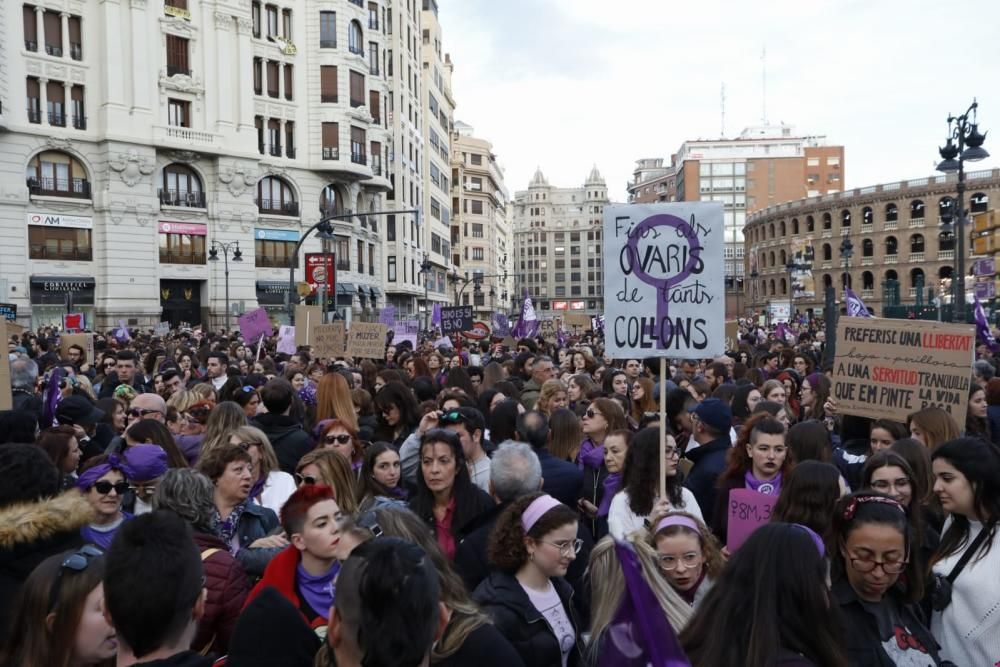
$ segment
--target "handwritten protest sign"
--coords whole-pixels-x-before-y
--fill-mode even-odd
[[[590,329],[592,324],[590,315],[583,313],[567,313],[565,316],[565,322],[568,327],[578,327],[584,330]]]
[[[259,308],[245,313],[238,318],[238,322],[241,334],[245,342],[255,345],[261,336],[271,336],[273,329],[267,311],[263,308]]]
[[[155,336],[163,337],[169,335],[171,326],[170,327],[170,322],[159,322],[154,328],[153,332]]]
[[[388,329],[385,324],[377,323],[352,322],[348,336],[347,345],[347,355],[359,359],[382,359],[385,355],[385,342]]]
[[[346,345],[346,330],[344,321],[337,321],[330,324],[315,323],[310,338],[312,342],[312,352],[315,357],[331,359],[344,356]],[[299,325],[295,325],[297,330]]]
[[[728,524],[726,545],[731,552],[737,550],[756,529],[769,522],[774,507],[779,496],[765,495],[749,489],[730,489],[727,509],[728,515]]]
[[[388,305],[379,309],[379,323],[385,324],[385,325],[390,327],[394,325],[396,316],[396,308],[392,305]]]
[[[838,412],[865,417],[891,419],[905,423],[908,415],[925,407],[936,406],[943,408],[961,425],[965,422],[975,344],[974,325],[946,324],[930,321],[899,320],[867,318],[841,318],[837,328],[837,353],[834,363],[832,397],[836,399]]]
[[[392,341],[393,345],[398,345],[406,340],[412,345],[412,349],[416,349],[418,344],[419,324],[418,320],[404,320],[394,324],[393,329],[394,334]]]
[[[278,339],[276,347],[276,351],[280,353],[293,354],[297,353],[297,347],[295,343],[295,327],[288,325],[280,325],[279,330]]]
[[[296,346],[308,346],[312,345],[311,338],[313,327],[318,324],[322,324],[322,308],[319,306],[307,306],[297,305],[294,312],[296,331],[295,340]]]
[[[0,354],[0,410],[12,410],[12,393],[9,360],[5,345],[2,354]],[[6,320],[0,317],[0,340],[7,340],[11,333]]]
[[[59,341],[60,356],[64,359],[67,358],[70,346],[74,345],[78,345],[84,349],[86,356],[86,362],[92,365],[95,363],[95,358],[94,335],[91,333],[76,333],[72,334],[64,334],[60,336]]]
[[[472,328],[473,324],[473,313],[472,306],[441,307],[441,329],[444,334],[461,332]]]
[[[739,322],[736,320],[727,320],[725,323],[725,345],[727,351],[735,351],[739,344]]]
[[[718,202],[680,202],[642,205],[612,205],[604,208],[604,285],[606,352],[619,358],[629,355],[702,358],[722,354],[725,350],[724,321],[724,237],[722,204]]]

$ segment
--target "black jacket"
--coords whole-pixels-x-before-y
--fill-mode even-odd
[[[479,667],[524,667],[524,663],[520,656],[511,644],[493,624],[485,624],[471,632],[456,652],[441,660],[434,662],[435,667],[466,667],[470,666]]]
[[[551,667],[561,665],[562,654],[556,638],[542,614],[534,607],[521,585],[512,574],[494,572],[479,585],[473,594],[474,598],[491,618],[499,631],[510,642],[521,657],[527,667]],[[580,634],[582,630],[577,620],[572,601],[572,589],[569,584],[560,578],[551,580],[576,631],[576,645],[569,655],[568,667],[576,667],[582,664],[582,640]]]
[[[43,408],[43,401],[41,397],[29,391],[21,389],[12,389],[12,409],[16,411],[23,411],[31,413],[39,424],[41,425]]]
[[[578,497],[590,502],[595,506],[599,508],[604,495],[604,482],[610,473],[602,462],[599,468],[584,467],[582,478],[582,482],[579,492]],[[590,518],[584,516],[580,522],[588,528],[595,543],[608,534],[608,516]]]
[[[263,431],[268,437],[276,454],[281,470],[289,474],[294,474],[299,460],[307,453],[313,449],[313,443],[309,435],[296,420],[286,415],[265,413],[257,416],[252,423]]]
[[[711,517],[714,511],[716,494],[716,485],[719,475],[726,469],[726,458],[731,445],[728,435],[722,437],[704,444],[694,449],[688,449],[686,456],[694,465],[689,472],[684,484],[693,494],[697,500],[703,516]]]
[[[102,382],[101,389],[97,399],[112,397],[114,396],[114,391],[120,384],[116,373],[112,372],[106,376]],[[131,384],[132,388],[139,394],[148,392],[148,388],[142,378],[141,373],[137,371]]]
[[[543,491],[570,507],[575,507],[583,477],[582,472],[578,466],[571,462],[559,459],[551,454],[547,448],[536,448],[535,452],[541,465],[543,481]]]

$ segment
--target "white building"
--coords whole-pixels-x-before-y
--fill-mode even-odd
[[[0,12],[0,302],[17,304],[19,320],[34,325],[58,321],[67,308],[87,313],[93,325],[105,327],[120,320],[146,327],[162,320],[222,325],[225,311],[225,253],[209,262],[214,243],[238,244],[242,262],[229,255],[229,293],[237,308],[251,309],[260,303],[282,316],[295,240],[323,216],[384,210],[404,202],[386,202],[389,141],[387,28],[392,20],[388,0],[288,0],[241,2],[218,0],[38,0],[24,4],[10,0]],[[336,255],[337,306],[345,317],[362,316],[383,304],[381,240],[386,218],[353,215],[335,222],[330,248]],[[320,251],[320,241],[313,235],[299,254]],[[305,270],[298,268],[294,280],[305,280]]]

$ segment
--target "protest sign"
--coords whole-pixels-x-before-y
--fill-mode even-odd
[[[908,415],[925,407],[936,406],[943,408],[962,426],[965,422],[975,347],[974,325],[949,324],[927,321],[864,318],[842,318],[838,324],[831,397],[836,400],[838,413],[874,418],[885,418],[905,423]]]
[[[443,334],[454,333],[458,333],[472,328],[473,324],[473,310],[471,305],[467,306],[441,307],[441,329]]]
[[[0,357],[0,410],[12,410],[12,394],[9,358],[5,346]],[[2,336],[2,340],[7,340],[12,333],[7,325],[8,323],[4,318],[0,318],[0,336]]]
[[[491,315],[492,333],[493,337],[498,338],[505,338],[510,335],[510,326],[509,319],[506,314],[500,313],[494,313]]]
[[[17,313],[17,305],[9,303],[0,303],[0,319],[11,320],[15,320]]]
[[[63,316],[63,329],[68,332],[76,332],[83,331],[86,327],[86,318],[85,313],[68,313]]]
[[[592,324],[590,315],[582,313],[568,313],[564,316],[564,320],[567,325],[571,327],[577,327],[586,330],[591,328]]]
[[[791,309],[791,303],[788,301],[771,301],[768,305],[769,313],[772,324],[783,323],[789,323],[792,314]]]
[[[433,348],[437,349],[441,347],[452,348],[453,346],[451,339],[447,336],[443,336],[435,341],[433,344]]]
[[[388,329],[386,325],[379,323],[352,322],[347,341],[347,355],[356,359],[384,359],[386,346],[385,342]]]
[[[171,327],[169,322],[160,322],[155,326],[153,331],[155,336],[163,337],[168,335]]]
[[[656,204],[609,205],[604,208],[604,296],[606,324],[606,352],[613,357],[640,356],[704,358],[721,354],[725,351],[724,321],[725,317],[723,208],[720,202],[679,202]]]
[[[556,336],[556,323],[554,319],[550,318],[540,319],[540,324],[539,335],[546,340],[554,340]]]
[[[273,329],[267,312],[263,307],[258,309],[245,313],[238,318],[238,322],[241,334],[245,342],[249,344],[255,344],[261,336],[271,336]]]
[[[295,343],[295,327],[288,325],[280,325],[279,330],[278,339],[276,347],[276,351],[280,353],[294,354],[298,351]]]
[[[418,344],[419,324],[418,320],[404,320],[394,324],[392,344],[397,345],[405,341],[409,342],[414,350],[416,349]]]
[[[391,327],[394,325],[396,317],[396,308],[392,305],[388,305],[379,309],[379,323],[385,324],[387,326]]]
[[[15,335],[19,337],[23,334],[27,327],[21,325],[12,320],[6,320],[6,333],[8,338]]]
[[[314,357],[332,359],[345,356],[346,340],[346,330],[344,321],[337,321],[330,324],[324,324],[320,323],[314,324],[310,339],[312,341],[311,348]]]
[[[729,498],[727,506],[728,518],[727,536],[726,545],[730,552],[735,552],[757,528],[769,522],[774,507],[779,496],[766,495],[746,488],[738,488],[729,490]]]
[[[92,333],[76,333],[72,334],[62,334],[59,339],[60,358],[67,358],[69,347],[73,345],[78,345],[84,349],[86,356],[86,363],[93,365],[95,361],[94,337]]]
[[[739,322],[736,320],[727,320],[725,323],[725,341],[726,351],[735,351],[739,344]]]
[[[311,335],[313,327],[318,324],[322,324],[322,308],[319,306],[308,306],[296,305],[294,314],[296,330],[295,343],[298,346],[307,346],[311,345]]]

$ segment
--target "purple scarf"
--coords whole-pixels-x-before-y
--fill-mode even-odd
[[[597,445],[588,437],[582,442],[580,450],[577,457],[577,463],[581,470],[589,467],[596,470],[600,468],[604,461],[604,450],[603,445]]]
[[[620,489],[622,473],[609,473],[605,479],[603,485],[604,492],[597,513],[597,517],[606,517],[609,513],[610,505],[614,496]]]
[[[249,499],[237,505],[224,521],[216,508],[213,513],[213,527],[220,538],[226,545],[231,554],[235,556],[240,548],[232,544],[233,538],[237,531],[240,519],[249,501]],[[248,545],[239,545],[242,546],[250,546]]]
[[[316,613],[324,618],[328,618],[335,597],[335,578],[340,569],[340,562],[336,560],[330,570],[320,575],[312,575],[306,572],[301,561],[297,564],[296,577],[297,588],[305,601]]]
[[[745,474],[745,488],[752,490],[765,495],[778,496],[780,492],[782,480],[782,475],[780,471],[772,481],[762,481],[758,480],[753,476],[751,471],[748,470]]]

